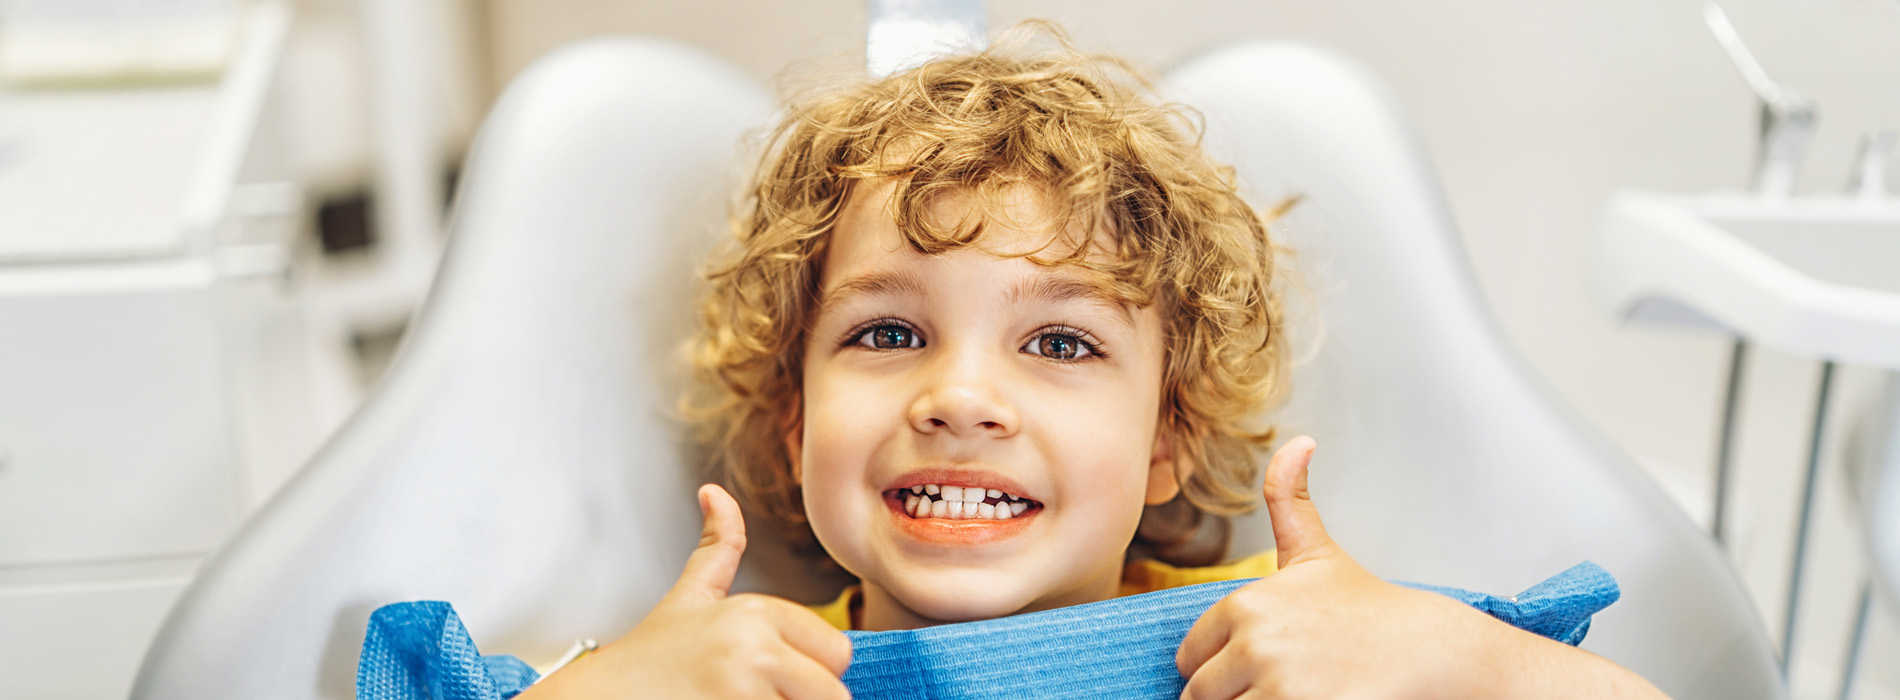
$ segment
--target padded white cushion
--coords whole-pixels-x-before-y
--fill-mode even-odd
[[[1584,559],[1597,561],[1620,580],[1624,599],[1599,615],[1584,646],[1637,671],[1676,698],[1768,698],[1784,696],[1766,635],[1733,569],[1711,541],[1620,451],[1543,385],[1503,336],[1482,300],[1425,150],[1395,97],[1373,74],[1353,62],[1323,49],[1288,43],[1258,43],[1212,52],[1174,71],[1167,84],[1172,96],[1205,113],[1211,152],[1234,165],[1251,201],[1265,204],[1296,194],[1305,197],[1273,230],[1298,252],[1291,261],[1311,293],[1291,297],[1298,325],[1288,336],[1311,357],[1294,372],[1291,402],[1279,414],[1286,436],[1311,433],[1320,445],[1310,469],[1314,500],[1335,538],[1366,567],[1384,577],[1495,592],[1516,591]],[[1271,548],[1271,532],[1261,511],[1237,529],[1240,550]]]

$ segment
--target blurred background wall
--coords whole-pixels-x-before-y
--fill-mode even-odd
[[[1067,0],[991,0],[992,29],[1030,18],[1056,19],[1085,47],[1122,54],[1158,73],[1199,51],[1238,39],[1281,38],[1324,44],[1348,53],[1383,75],[1411,110],[1436,163],[1482,288],[1507,333],[1550,387],[1642,463],[1691,515],[1705,520],[1729,344],[1718,337],[1619,324],[1592,287],[1591,239],[1609,193],[1623,187],[1690,193],[1747,186],[1757,127],[1754,99],[1704,27],[1700,0],[1445,0],[1435,3]],[[462,154],[496,93],[535,59],[568,42],[602,34],[641,33],[672,37],[716,54],[764,83],[796,63],[854,64],[865,51],[865,7],[859,0],[658,2],[647,0],[289,0],[294,13],[274,86],[271,108],[290,175],[304,194],[303,245],[338,269],[395,238],[390,228],[408,226],[434,236]],[[1772,77],[1816,100],[1821,120],[1796,190],[1827,193],[1844,187],[1862,133],[1900,127],[1900,3],[1893,0],[1726,0],[1722,5]],[[1746,368],[1730,525],[1731,550],[1773,637],[1779,638],[1800,481],[1819,368],[1815,362],[1756,348]],[[1841,429],[1827,434],[1812,565],[1794,684],[1797,698],[1833,696],[1862,571],[1852,485],[1838,466]],[[363,394],[401,337],[401,314],[368,314],[318,330],[340,348],[298,415],[314,426],[271,454],[262,492],[281,482]],[[1900,610],[1875,616],[1859,697],[1900,697]],[[1874,372],[1846,366],[1835,391],[1836,415],[1850,415],[1869,398]],[[391,148],[407,149],[432,173],[428,182],[391,194]],[[405,215],[391,198],[435,202]],[[391,106],[412,131],[391,132]],[[395,290],[413,296],[424,279]]]

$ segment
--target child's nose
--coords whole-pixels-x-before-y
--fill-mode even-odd
[[[911,407],[909,419],[913,429],[925,434],[947,434],[962,437],[1007,437],[1016,433],[1019,425],[1018,416],[1004,401],[983,386],[965,382],[944,382],[936,385],[920,395]]]

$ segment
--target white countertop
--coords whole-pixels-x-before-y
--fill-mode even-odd
[[[289,23],[289,8],[274,2],[253,7],[231,66],[216,80],[194,84],[77,88],[0,88],[0,266],[12,264],[135,259],[177,255],[207,244],[235,180]]]

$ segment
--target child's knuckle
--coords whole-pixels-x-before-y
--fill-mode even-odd
[[[1243,662],[1251,669],[1258,671],[1271,667],[1277,656],[1276,647],[1271,638],[1259,631],[1251,631],[1235,637],[1230,644]]]
[[[1257,619],[1267,614],[1273,607],[1273,593],[1266,587],[1249,587],[1238,590],[1225,601],[1228,605],[1228,613],[1242,620]]]
[[[728,666],[715,673],[710,683],[714,690],[713,695],[717,697],[734,698],[752,698],[769,697],[773,696],[774,684],[766,677],[756,673],[735,673],[733,667]]]
[[[778,650],[755,635],[744,635],[727,640],[716,653],[719,660],[718,665],[728,670],[732,676],[748,678],[768,676],[777,666],[776,658]]]
[[[741,615],[749,617],[763,617],[769,614],[773,608],[773,599],[763,595],[747,593],[733,596],[727,599],[729,608]]]
[[[1251,693],[1250,697],[1283,698],[1295,697],[1294,693],[1295,689],[1288,682],[1288,675],[1271,666],[1256,666],[1250,668],[1248,686]]]
[[[767,620],[754,609],[753,605],[740,601],[729,601],[730,604],[721,606],[715,616],[706,624],[719,636],[735,644],[750,644],[755,639],[767,633]]]
[[[849,638],[839,633],[827,637],[821,648],[819,661],[829,668],[842,672],[849,664],[853,656],[853,649]]]
[[[1185,685],[1186,692],[1183,697],[1202,698],[1216,697],[1216,692],[1211,677],[1198,674],[1188,679]]]
[[[778,649],[767,648],[767,645],[755,644],[745,654],[745,665],[755,674],[760,677],[770,677],[776,674],[784,665],[783,656]]]

